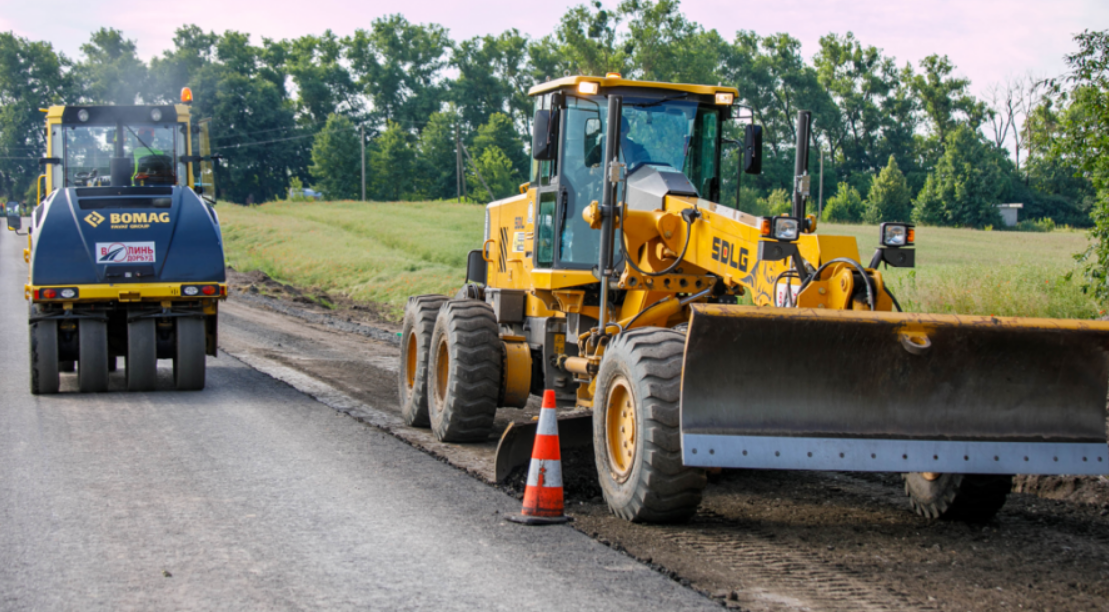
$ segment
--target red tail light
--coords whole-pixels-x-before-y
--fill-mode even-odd
[[[207,286],[203,286],[201,290],[203,294],[209,296],[217,294],[217,286],[205,285]]]
[[[55,289],[45,289],[41,291],[41,297],[44,299],[53,299],[57,297],[57,293]]]

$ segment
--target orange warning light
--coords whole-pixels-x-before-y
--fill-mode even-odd
[[[181,89],[181,94],[180,98],[182,103],[187,104],[191,104],[193,100],[193,96],[190,87],[185,87]]]

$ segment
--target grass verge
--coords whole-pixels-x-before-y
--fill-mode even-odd
[[[254,207],[219,206],[228,261],[239,271],[260,270],[276,279],[308,290],[320,290],[382,305],[390,317],[399,318],[408,296],[429,293],[452,294],[463,281],[466,253],[481,246],[484,218],[483,207],[471,204],[435,203],[277,203]],[[1071,255],[1086,248],[1086,234],[1079,232],[1024,233],[943,228],[917,228],[917,269],[888,269],[883,272],[890,287],[906,310],[921,312],[1076,318],[1092,318],[1100,315],[1097,303],[1082,292],[1076,281],[1063,281],[1064,275],[1075,267]],[[875,226],[821,224],[822,233],[855,235],[865,265],[878,241]]]

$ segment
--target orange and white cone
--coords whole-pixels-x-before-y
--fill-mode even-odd
[[[508,517],[510,521],[531,525],[555,524],[567,522],[571,519],[563,515],[564,503],[561,463],[555,396],[554,390],[545,390],[532,453],[521,514]]]

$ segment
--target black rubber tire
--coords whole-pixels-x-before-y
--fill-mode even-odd
[[[53,394],[59,392],[59,370],[57,332],[57,320],[44,320],[29,325],[30,389],[32,394],[38,395],[47,394]]]
[[[407,425],[415,427],[430,427],[430,420],[428,413],[428,354],[437,317],[442,304],[448,300],[447,296],[437,295],[423,295],[410,298],[406,304],[404,318],[402,324],[400,366],[398,372],[398,395],[402,418]]]
[[[915,513],[927,518],[962,521],[972,523],[984,523],[992,519],[1003,506],[1012,487],[1012,475],[941,474],[934,480],[929,481],[920,473],[903,474],[906,494]]]
[[[613,514],[632,522],[670,523],[686,521],[697,511],[707,479],[704,469],[687,467],[683,464],[681,452],[679,401],[685,337],[680,333],[662,328],[639,328],[619,334],[606,351],[598,372],[593,412],[594,451],[599,480],[606,501]],[[608,399],[615,382],[625,379],[634,400],[635,415],[634,458],[622,480],[611,466],[606,428],[608,420]]]
[[[71,360],[69,361],[60,361],[58,368],[59,372],[63,372],[70,373],[76,372],[76,362]]]
[[[126,379],[128,391],[149,391],[156,389],[157,373],[157,355],[155,321],[149,317],[128,322],[127,331]]]
[[[438,315],[432,336],[428,367],[429,395],[428,400],[431,429],[438,440],[446,442],[474,442],[487,440],[492,430],[500,390],[503,353],[498,326],[492,307],[483,302],[469,299],[445,301]],[[440,370],[444,356],[449,359],[444,368]]]
[[[175,388],[181,391],[193,391],[202,390],[205,386],[206,370],[205,337],[205,320],[199,317],[176,317],[176,339],[175,354],[173,365]]]
[[[78,321],[78,359],[77,368],[79,390],[83,393],[103,392],[108,390],[109,381],[107,325],[106,321],[86,318]]]

